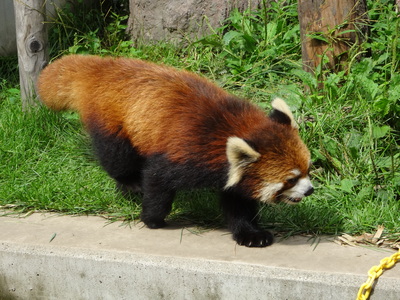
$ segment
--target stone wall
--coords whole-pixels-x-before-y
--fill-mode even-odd
[[[210,28],[216,28],[221,26],[223,22],[235,7],[242,11],[249,7],[254,8],[259,6],[262,0],[163,0],[129,0],[130,10],[129,25],[128,29],[133,39],[136,43],[143,43],[166,41],[176,44],[180,44],[188,39],[197,39],[211,32]]]

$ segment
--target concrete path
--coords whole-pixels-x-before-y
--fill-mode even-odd
[[[356,299],[358,288],[367,278],[367,272],[383,258],[389,256],[395,252],[357,247],[340,246],[327,239],[317,241],[302,237],[296,237],[278,241],[270,247],[259,249],[246,248],[235,244],[227,231],[219,230],[197,233],[189,228],[175,227],[149,231],[140,224],[127,226],[119,222],[109,224],[101,217],[75,217],[50,214],[34,214],[26,218],[0,217],[0,299],[165,299],[338,299]],[[384,272],[378,281],[370,299],[400,300],[400,263],[392,269]]]

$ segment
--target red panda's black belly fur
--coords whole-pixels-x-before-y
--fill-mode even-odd
[[[92,127],[89,131],[91,137],[94,150],[102,166],[110,176],[123,186],[132,187],[141,186],[143,177],[142,174],[144,170],[149,173],[159,178],[158,184],[164,182],[169,184],[168,189],[182,189],[208,187],[213,187],[222,188],[227,179],[226,177],[228,165],[224,162],[223,164],[218,164],[218,168],[211,169],[207,164],[201,164],[202,157],[188,158],[184,163],[171,161],[166,153],[155,153],[145,156],[133,145],[128,138],[105,132],[99,127]]]

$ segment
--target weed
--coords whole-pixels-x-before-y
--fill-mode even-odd
[[[7,86],[12,87],[16,87],[19,83],[18,61],[18,57],[16,56],[12,56],[8,57],[0,57],[0,84],[2,88],[2,90]]]
[[[129,43],[126,42],[128,38],[125,31],[127,19],[126,11],[127,1],[120,1],[120,5],[115,5],[115,3],[105,0],[88,3],[81,0],[77,0],[74,4],[67,2],[63,8],[57,8],[54,16],[48,16],[48,22],[50,26],[49,37],[51,48],[50,52],[52,57],[56,57],[68,53],[78,53],[83,54],[87,53],[98,54],[106,54],[110,55],[119,51],[121,47],[125,48]]]

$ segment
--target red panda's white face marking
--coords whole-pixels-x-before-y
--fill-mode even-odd
[[[314,190],[313,186],[310,179],[308,175],[302,176],[302,173],[298,169],[294,169],[290,172],[291,176],[286,178],[283,182],[272,183],[266,182],[262,183],[259,189],[258,193],[258,197],[261,202],[266,203],[284,202],[290,204],[296,204],[300,202],[304,197],[312,194]]]
[[[283,188],[284,184],[282,183],[264,183],[262,187],[259,192],[259,200],[264,203],[269,203],[274,202],[275,197],[278,192]]]

